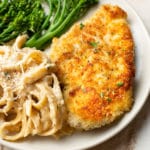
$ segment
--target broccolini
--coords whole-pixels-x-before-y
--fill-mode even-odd
[[[91,5],[92,5],[98,2],[98,0],[44,0],[10,0],[2,0],[0,3],[0,43],[2,44],[16,37],[20,34],[24,34],[24,33],[28,34],[29,38],[25,44],[25,46],[30,47],[35,47],[39,49],[43,49],[46,45],[48,43],[52,40],[52,38],[56,36],[60,36],[63,33],[78,19],[84,15]],[[43,2],[47,3],[49,10],[48,15],[45,11],[43,7]]]

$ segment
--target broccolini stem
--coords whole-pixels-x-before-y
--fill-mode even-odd
[[[66,6],[66,0],[63,1],[63,6],[62,10],[61,15],[59,18],[59,19],[56,24],[51,24],[53,25],[49,27],[51,28],[48,29],[48,31],[52,31],[58,26],[62,23],[60,22],[63,22],[65,12],[66,8],[65,10]]]
[[[7,8],[8,4],[8,0],[3,0],[3,1],[0,6],[0,13],[4,13],[2,12]]]
[[[12,20],[14,16],[12,15],[14,15],[13,12],[13,7],[9,7],[8,9],[9,9],[7,13],[5,13],[1,21],[0,26],[0,32],[1,32],[6,28],[7,28],[9,24]]]
[[[52,22],[51,25],[53,25],[55,21],[56,21],[60,14],[61,8],[61,0],[57,0],[58,5],[57,8],[56,13],[52,21],[50,22]]]
[[[51,16],[52,16],[53,9],[52,5],[52,1],[51,0],[47,0],[49,7],[49,14],[43,24],[41,28],[42,30],[46,28],[48,26],[49,26]],[[40,30],[39,32],[34,34],[26,43],[25,45],[30,45],[40,36],[41,32]]]
[[[81,0],[77,5],[75,8],[73,8],[72,12],[71,12],[60,26],[55,30],[51,32],[48,32],[40,38],[33,42],[31,45],[27,44],[25,45],[28,47],[32,47],[33,44],[36,48],[41,49],[43,46],[45,44],[60,32],[61,32],[61,31],[70,20],[75,14],[77,10],[78,12],[78,8],[79,10],[82,4],[83,3],[85,2]]]
[[[47,0],[49,7],[49,14],[43,24],[41,28],[42,28],[42,30],[49,26],[51,16],[52,16],[53,9],[52,5],[52,1],[51,0]]]
[[[4,44],[3,43],[11,40],[15,38],[19,35],[19,32],[13,32],[13,33],[6,37],[2,39],[0,39],[0,44]]]
[[[14,26],[12,26],[14,25],[10,26],[3,31],[0,35],[0,39],[3,38],[4,38],[10,33],[14,30]]]

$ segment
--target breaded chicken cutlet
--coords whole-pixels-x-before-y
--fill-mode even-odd
[[[56,63],[58,69],[57,74],[60,81],[63,86],[63,93],[66,105],[68,112],[68,122],[70,126],[79,129],[89,130],[90,129],[97,128],[110,123],[120,116],[125,112],[130,110],[133,100],[132,95],[132,86],[134,75],[135,70],[134,61],[134,45],[131,33],[127,21],[127,14],[122,9],[117,6],[107,5],[103,5],[91,18],[84,22],[75,24],[68,32],[58,39],[58,38],[53,39],[50,55],[52,62]]]

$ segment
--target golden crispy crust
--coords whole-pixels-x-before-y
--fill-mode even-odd
[[[132,36],[130,30],[126,21],[127,15],[122,9],[117,6],[105,5],[100,8],[92,18],[85,22],[81,24],[80,23],[76,24],[71,28],[69,32],[64,35],[59,39],[54,38],[52,46],[52,50],[50,54],[51,60],[56,63],[57,67],[58,67],[57,74],[60,80],[63,85],[63,92],[67,107],[68,111],[68,121],[71,126],[78,128],[87,130],[93,128],[99,127],[112,121],[130,108],[132,103],[132,82],[134,75],[134,60],[133,41]]]

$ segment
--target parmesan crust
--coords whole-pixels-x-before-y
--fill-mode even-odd
[[[134,45],[131,33],[127,21],[127,14],[122,9],[117,6],[107,5],[103,5],[90,19],[84,22],[75,24],[68,32],[59,39],[55,38],[52,45],[50,55],[52,62],[56,63],[57,68],[58,68],[56,73],[60,81],[63,86],[63,94],[67,108],[68,112],[68,121],[69,125],[75,128],[87,130],[99,127],[110,123],[120,116],[125,112],[130,110],[132,103],[132,84],[135,70],[134,61]]]

